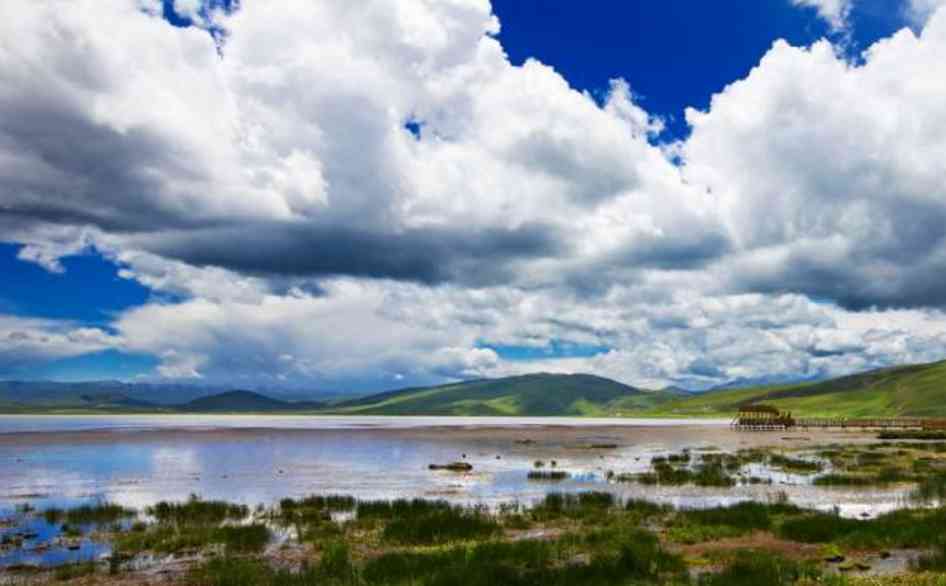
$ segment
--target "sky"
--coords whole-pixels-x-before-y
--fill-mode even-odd
[[[0,5],[0,379],[125,380],[360,392],[531,372],[588,372],[651,389],[672,385],[699,390],[735,381],[805,380],[946,357],[946,9],[944,0],[802,0],[549,3],[536,0],[285,0],[277,9],[262,0],[39,0]]]

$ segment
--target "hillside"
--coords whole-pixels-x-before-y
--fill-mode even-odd
[[[223,390],[191,385],[135,383],[105,380],[101,381],[69,382],[43,381],[0,381],[0,404],[14,405],[23,408],[68,408],[75,409],[100,407],[104,404],[114,407],[158,407],[182,403]]]
[[[605,378],[582,374],[569,375],[541,373],[496,379],[477,380],[431,387],[406,389],[383,393],[336,404],[330,410],[335,413],[351,414],[402,415],[551,416],[598,416],[615,415],[628,410],[636,411],[653,408],[659,403],[677,397],[675,393],[647,392]]]
[[[750,388],[715,390],[683,399],[666,402],[641,414],[657,416],[714,416],[734,414],[743,404],[766,403],[802,416],[931,416],[946,417],[946,360],[934,363],[894,367],[875,370],[820,382]]]
[[[244,412],[248,413],[271,412],[306,411],[318,410],[326,405],[322,403],[312,402],[289,402],[271,398],[255,392],[236,390],[195,399],[177,408],[181,411],[208,413],[225,413]]]

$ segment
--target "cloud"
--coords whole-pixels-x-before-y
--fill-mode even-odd
[[[128,352],[153,354],[161,359],[159,374],[172,379],[192,378],[233,384],[345,390],[372,390],[458,379],[500,376],[539,371],[593,372],[645,388],[659,388],[672,383],[700,389],[736,379],[776,380],[834,376],[857,370],[939,359],[946,336],[946,314],[928,310],[893,310],[853,312],[798,295],[738,294],[709,295],[655,281],[611,288],[606,296],[590,298],[562,289],[525,290],[511,287],[472,288],[450,285],[436,287],[396,282],[343,278],[324,281],[318,296],[300,290],[216,299],[196,298],[182,303],[150,305],[127,312],[114,324]],[[525,360],[511,358],[484,346],[546,348],[565,345],[590,346],[608,349],[596,355]]]
[[[0,213],[11,222],[34,227],[80,227],[103,248],[148,252],[193,263],[273,275],[346,275],[428,282],[508,279],[521,272],[521,263],[554,255],[580,265],[607,257],[645,264],[673,263],[705,240],[710,245],[687,261],[697,265],[722,251],[724,235],[705,212],[705,198],[679,181],[679,172],[649,140],[661,124],[636,105],[629,84],[615,79],[603,104],[571,88],[554,70],[533,60],[513,67],[492,35],[499,29],[487,2],[405,3],[286,2],[274,11],[264,3],[247,2],[231,14],[189,1],[173,5],[180,15],[213,14],[214,25],[227,32],[222,54],[204,30],[172,28],[155,13],[123,0],[88,1],[64,11],[53,1],[38,2],[35,11],[8,11],[1,26],[10,48],[0,58],[0,113],[9,122],[0,132]],[[403,127],[408,119],[423,122],[419,138]],[[55,257],[29,256],[54,268]],[[101,22],[123,23],[106,29]],[[236,245],[251,238],[254,246]]]
[[[838,31],[846,28],[848,19],[853,5],[853,0],[791,0],[792,4],[796,6],[807,7],[815,9],[820,17],[826,21],[834,30]]]
[[[747,78],[731,85],[713,98],[709,112],[688,111],[687,118],[694,130],[682,148],[687,180],[712,190],[734,243],[732,254],[714,270],[729,288],[768,292],[792,291],[837,301],[848,308],[943,306],[946,302],[946,286],[938,276],[946,267],[946,168],[939,163],[939,154],[946,151],[946,103],[940,98],[946,90],[946,76],[930,73],[941,70],[946,48],[946,12],[940,10],[919,36],[906,29],[868,49],[860,66],[841,59],[830,44],[823,41],[802,49],[778,41]]]
[[[234,384],[255,385],[319,386],[341,390],[388,387],[402,380],[427,381],[466,376],[495,358],[490,352],[471,348],[472,341],[462,335],[398,319],[387,310],[387,296],[380,284],[347,280],[332,281],[323,295],[316,297],[297,291],[287,295],[265,295],[255,301],[231,299],[216,300],[195,299],[175,304],[152,304],[126,312],[115,324],[125,342],[124,349],[160,357],[159,374],[169,378],[201,378]]]
[[[98,328],[89,328],[65,321],[31,318],[0,314],[0,376],[9,376],[15,373],[22,374],[31,365],[85,354],[113,348],[119,345],[120,341],[117,337]]]
[[[650,388],[672,383],[703,387],[738,378],[817,376],[942,356],[946,219],[946,115],[943,65],[946,54],[946,11],[931,12],[921,35],[904,30],[872,47],[854,65],[826,40],[801,49],[778,41],[748,76],[719,91],[706,112],[687,112],[693,135],[677,145],[655,145],[662,121],[636,104],[631,80],[613,79],[602,98],[574,90],[555,69],[533,59],[513,66],[496,36],[500,26],[487,1],[406,2],[244,2],[230,13],[204,3],[177,0],[173,9],[199,26],[176,29],[163,20],[160,2],[121,0],[35,1],[28,12],[0,4],[0,239],[24,244],[20,258],[60,272],[59,257],[93,247],[156,294],[148,304],[122,313],[97,342],[70,340],[68,325],[45,321],[16,329],[52,340],[48,346],[17,337],[4,343],[15,360],[36,360],[107,347],[159,357],[158,375],[169,378],[348,389],[368,389],[538,370],[591,371]],[[608,349],[594,356],[517,361],[484,345],[550,348],[559,343]],[[851,4],[798,0],[842,29]]]
[[[929,18],[942,6],[946,6],[946,2],[942,0],[907,0],[906,5],[906,14],[910,21],[915,25],[921,28],[925,25]]]

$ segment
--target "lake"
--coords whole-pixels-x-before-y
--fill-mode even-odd
[[[683,449],[733,451],[741,448],[776,444],[797,450],[800,442],[869,441],[853,432],[809,434],[782,439],[779,433],[740,433],[729,430],[727,421],[535,418],[349,417],[161,415],[155,416],[0,416],[0,514],[28,504],[33,507],[68,506],[91,501],[111,501],[138,509],[166,499],[185,499],[191,494],[255,505],[316,493],[341,493],[363,498],[426,497],[490,505],[509,500],[532,502],[550,491],[607,490],[629,497],[644,497],[680,506],[706,506],[787,494],[796,504],[821,508],[838,507],[846,515],[876,514],[897,507],[906,496],[903,490],[847,490],[814,488],[806,477],[762,469],[747,471],[771,480],[772,484],[738,486],[726,489],[689,486],[660,487],[608,482],[608,471],[620,474],[647,471],[651,458]],[[537,460],[552,462],[572,476],[561,483],[537,483],[526,479]],[[474,471],[464,474],[428,470],[429,463],[470,462]]]
[[[623,499],[641,498],[682,507],[699,508],[750,500],[769,501],[787,498],[799,506],[837,511],[848,517],[874,516],[901,506],[908,500],[908,488],[821,488],[811,485],[811,475],[794,474],[751,462],[738,471],[739,482],[733,487],[650,486],[637,482],[615,482],[616,475],[648,472],[653,458],[691,450],[696,462],[704,455],[731,453],[748,448],[769,447],[803,454],[806,446],[874,442],[873,434],[824,431],[805,433],[741,433],[730,429],[726,420],[646,420],[624,419],[147,415],[133,416],[0,416],[0,540],[23,539],[24,547],[0,547],[0,568],[22,564],[52,565],[106,557],[111,545],[93,538],[95,526],[83,527],[81,539],[66,539],[59,524],[46,523],[38,512],[87,504],[111,502],[140,511],[162,500],[182,501],[194,496],[269,507],[283,498],[320,494],[345,494],[361,499],[425,498],[492,507],[511,502],[531,505],[551,492],[609,491]],[[568,478],[556,482],[530,480],[528,476],[541,463],[542,470],[565,472]],[[471,472],[433,471],[428,466],[459,461],[472,465]]]

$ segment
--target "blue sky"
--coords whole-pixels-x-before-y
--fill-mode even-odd
[[[253,3],[111,0],[95,8],[102,20],[125,19],[127,31],[107,39],[77,13],[56,15],[42,2],[13,26],[25,47],[44,38],[44,17],[91,40],[86,56],[50,41],[36,56],[47,101],[10,100],[1,116],[18,122],[0,140],[0,185],[0,339],[0,378],[132,378],[365,389],[531,370],[595,371],[633,384],[709,386],[737,378],[825,376],[889,363],[936,358],[944,293],[924,276],[940,265],[942,234],[935,176],[894,149],[932,148],[914,128],[936,125],[941,112],[918,92],[892,92],[878,81],[891,63],[920,63],[935,33],[914,42],[888,40],[907,25],[918,34],[937,13],[918,0],[576,3],[500,0],[455,8],[404,4],[395,15],[372,3],[353,11],[336,2],[287,5],[284,17],[259,13]],[[850,112],[831,113],[845,91],[898,111],[929,107],[904,125],[879,111],[875,131]],[[13,60],[0,63],[7,80],[27,80]],[[819,149],[844,153],[840,175],[831,155],[803,160]],[[877,149],[889,147],[901,166],[878,164]],[[912,236],[891,237],[884,221],[911,227]],[[880,40],[889,58],[861,54]],[[532,93],[535,121],[517,100]],[[818,11],[846,7],[840,23]],[[706,114],[688,122],[687,107]],[[4,151],[15,142],[26,158]]]

